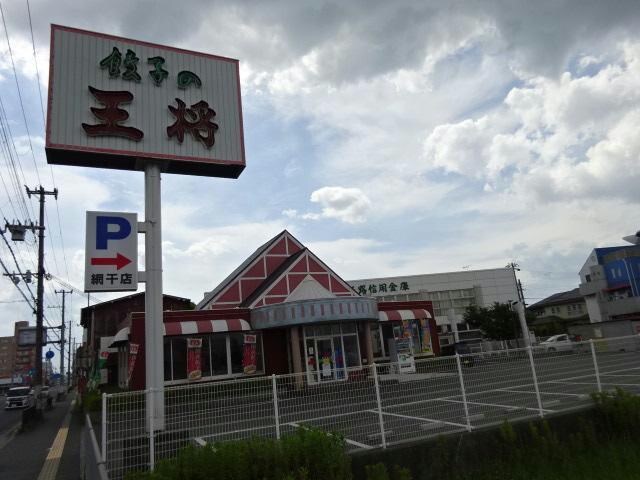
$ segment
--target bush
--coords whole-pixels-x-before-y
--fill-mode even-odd
[[[128,480],[167,480],[171,479],[190,480],[207,480],[213,478],[219,480],[352,480],[350,458],[344,451],[344,440],[339,436],[331,435],[319,430],[302,428],[290,435],[283,436],[280,441],[258,437],[248,440],[224,442],[200,448],[190,447],[183,449],[176,458],[159,462],[154,472],[134,473],[128,476]]]
[[[101,393],[95,389],[91,391],[87,391],[82,397],[82,404],[85,412],[94,412],[101,411],[102,405]]]

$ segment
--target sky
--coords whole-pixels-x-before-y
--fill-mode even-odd
[[[262,243],[286,228],[345,279],[502,267],[516,261],[528,303],[579,285],[578,271],[593,247],[623,244],[621,238],[639,229],[640,134],[640,5],[637,1],[547,0],[534,1],[292,1],[97,1],[30,0],[31,27],[26,0],[1,1],[5,24],[0,35],[0,97],[12,134],[18,166],[25,184],[59,189],[59,199],[47,198],[47,271],[55,276],[46,284],[47,307],[60,306],[58,278],[80,288],[83,283],[86,210],[144,212],[143,173],[47,165],[44,150],[44,118],[48,80],[50,23],[59,24],[239,59],[247,168],[237,180],[175,175],[163,175],[163,256],[165,292],[198,301]],[[10,279],[0,278],[0,335],[10,335],[15,320],[36,321]],[[9,220],[24,220],[4,149],[0,169],[7,186],[0,185],[0,213]],[[34,271],[35,244],[30,233],[25,244],[14,244],[18,263]],[[88,300],[76,292],[67,301],[76,337],[80,338],[79,310]],[[0,258],[13,270],[15,265],[8,249],[0,240]],[[52,325],[60,322],[60,308],[50,308],[46,314]],[[35,221],[36,201],[25,199],[26,208]],[[118,294],[99,294],[96,299],[111,299]]]

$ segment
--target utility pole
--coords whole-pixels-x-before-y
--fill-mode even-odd
[[[75,340],[72,344],[72,336],[71,338],[72,333],[71,322],[70,321],[69,336],[69,344],[67,360],[67,365],[68,385],[71,385],[73,382],[73,372],[71,364],[72,352],[75,353]]]
[[[513,269],[512,270],[514,278],[514,283],[516,288],[518,299],[515,303],[517,314],[520,324],[522,335],[525,347],[531,347],[531,341],[528,326],[526,322],[525,302],[521,282],[517,278],[516,271],[520,271],[519,265],[515,262],[511,262],[505,267]]]
[[[61,340],[60,373],[61,377],[61,381],[64,382],[65,380],[64,368],[65,362],[65,300],[67,294],[73,294],[72,290],[67,291],[63,289],[59,291],[55,290],[55,294],[62,294],[62,322],[60,336]],[[69,344],[69,349],[71,346]]]
[[[44,313],[43,309],[44,289],[44,234],[45,226],[44,211],[45,197],[52,194],[57,200],[58,190],[46,191],[41,185],[37,189],[31,190],[26,186],[26,191],[29,198],[33,195],[39,195],[39,222],[37,227],[32,226],[32,229],[38,229],[38,268],[37,277],[38,281],[37,290],[36,321],[36,352],[35,381],[36,393],[39,397],[39,388],[42,384],[42,353],[43,341],[42,334]]]

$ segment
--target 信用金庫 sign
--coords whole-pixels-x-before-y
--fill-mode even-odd
[[[98,33],[53,25],[51,32],[51,49],[46,141],[48,163],[133,170],[142,169],[145,160],[163,160],[163,171],[171,173],[237,178],[244,168],[245,162],[238,61],[232,59]]]

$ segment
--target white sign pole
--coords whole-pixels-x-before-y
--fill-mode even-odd
[[[155,162],[146,162],[145,167],[145,279],[146,283],[145,304],[145,339],[146,389],[150,391],[147,397],[147,426],[156,430],[163,430],[165,425],[164,416],[165,411],[164,398],[163,353],[163,295],[162,272],[161,203],[161,173],[160,164]]]

